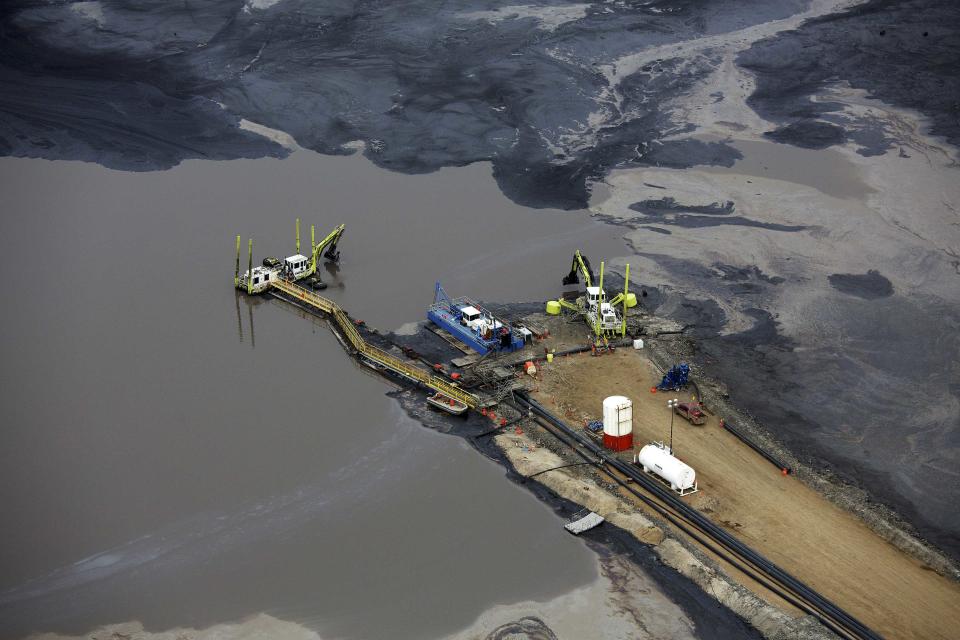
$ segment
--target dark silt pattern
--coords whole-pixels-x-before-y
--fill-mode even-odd
[[[689,91],[711,68],[709,62],[662,60],[619,81],[620,100],[609,100],[609,80],[597,68],[627,53],[789,16],[806,6],[803,0],[731,2],[725,1],[659,0],[641,5],[528,5],[545,18],[517,16],[488,2],[413,3],[317,2],[286,0],[275,4],[220,0],[189,7],[158,1],[111,0],[98,3],[40,5],[17,0],[0,7],[0,154],[94,161],[119,170],[165,169],[187,158],[225,159],[285,154],[282,146],[237,127],[241,118],[290,134],[299,145],[328,155],[349,153],[344,145],[359,140],[366,143],[366,155],[377,165],[406,174],[490,160],[500,188],[514,202],[535,207],[582,208],[588,203],[588,182],[615,167],[633,164],[685,167],[700,163],[732,164],[740,153],[722,143],[677,138],[678,128],[659,105]],[[582,125],[602,110],[602,125],[581,133]]]
[[[650,199],[630,204],[630,209],[644,214],[648,216],[657,216],[667,213],[683,212],[713,215],[728,215],[734,212],[735,206],[731,200],[723,203],[715,202],[708,205],[687,205],[677,202],[672,196],[659,199]]]
[[[738,56],[738,64],[756,74],[757,88],[747,102],[766,119],[784,124],[769,134],[774,140],[809,148],[820,148],[844,142],[848,137],[860,145],[862,155],[873,155],[890,147],[895,142],[870,119],[855,121],[842,115],[843,106],[835,102],[812,100],[824,87],[843,81],[887,103],[919,111],[932,120],[932,134],[945,137],[952,145],[960,144],[960,34],[960,5],[952,0],[873,0],[840,13],[810,19],[799,28],[758,42]]]
[[[893,295],[894,291],[892,284],[888,279],[875,270],[870,270],[864,274],[833,274],[828,277],[830,284],[839,291],[865,299],[885,298]]]
[[[590,182],[615,168],[634,166],[687,167],[697,164],[732,165],[742,154],[728,144],[686,138],[692,128],[672,120],[666,105],[698,87],[716,62],[665,57],[619,80],[617,100],[609,100],[610,82],[600,69],[623,55],[784,18],[808,7],[806,0],[655,0],[646,4],[610,3],[591,5],[578,15],[571,4],[525,5],[546,12],[568,10],[573,17],[555,24],[532,17],[488,17],[498,5],[478,0],[406,3],[212,0],[201,5],[139,0],[41,4],[26,0],[0,3],[0,155],[93,161],[114,169],[142,171],[170,168],[185,160],[284,157],[285,147],[239,126],[244,119],[287,133],[301,146],[330,156],[351,153],[348,143],[363,141],[368,160],[392,171],[413,174],[489,160],[502,193],[523,206],[572,209],[587,206]],[[784,425],[777,436],[799,453],[834,467],[841,478],[861,483],[917,523],[921,533],[955,554],[960,553],[960,520],[955,509],[956,481],[942,481],[955,467],[957,415],[915,417],[913,409],[893,397],[904,388],[925,387],[933,405],[947,407],[960,391],[955,381],[960,321],[955,308],[899,298],[882,275],[834,274],[830,279],[839,300],[827,310],[836,314],[849,358],[825,346],[801,351],[779,333],[775,310],[762,310],[767,292],[782,285],[775,276],[715,263],[712,267],[648,251],[645,256],[714,299],[693,301],[666,290],[650,289],[646,304],[692,326],[713,371],[730,384],[736,400],[769,425]],[[779,127],[770,135],[776,141],[817,149],[851,139],[866,156],[888,148],[892,141],[879,122],[852,119],[838,103],[812,99],[833,82],[846,83],[890,104],[918,110],[933,121],[933,133],[960,144],[960,4],[947,0],[874,0],[845,12],[818,18],[755,44],[737,58],[758,80],[748,104]],[[717,195],[717,204],[689,206],[665,199],[637,202],[635,219],[599,219],[650,232],[651,238],[724,224],[793,233],[811,227],[770,223],[740,216]],[[860,411],[870,401],[878,417],[865,447],[817,443],[817,431]],[[747,294],[756,326],[746,333],[726,335],[722,300]],[[929,449],[903,452],[914,459],[888,459],[916,434],[928,434]],[[899,470],[918,459],[926,474],[918,481]],[[602,111],[601,125],[584,125]],[[869,466],[882,459],[888,470]]]
[[[801,147],[815,149],[823,149],[835,145],[844,143],[848,137],[844,129],[840,126],[820,120],[805,118],[792,123],[765,134],[771,139],[777,142],[791,144]]]
[[[789,225],[755,220],[737,215],[729,215],[734,210],[733,203],[704,205],[688,207],[677,203],[669,199],[653,201],[649,200],[633,203],[629,208],[642,214],[631,218],[622,218],[598,213],[594,218],[616,226],[621,226],[631,229],[643,229],[661,233],[667,231],[647,225],[656,224],[680,227],[686,229],[706,228],[727,225],[787,232],[801,231],[810,228],[803,225]],[[699,215],[685,212],[701,210]]]

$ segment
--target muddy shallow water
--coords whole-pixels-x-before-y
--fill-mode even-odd
[[[731,140],[730,145],[742,153],[742,158],[729,167],[709,166],[699,168],[706,173],[758,176],[762,178],[779,180],[812,187],[823,193],[836,198],[862,198],[873,191],[862,180],[850,163],[837,150],[814,150],[773,143],[747,140]]]
[[[273,301],[237,296],[231,287],[235,233],[255,236],[255,256],[293,253],[293,217],[317,223],[319,236],[341,221],[347,222],[342,265],[326,293],[368,323],[387,329],[422,318],[438,277],[453,294],[539,299],[560,279],[575,246],[603,256],[622,249],[616,231],[579,214],[525,211],[501,197],[483,164],[419,177],[388,174],[359,157],[333,158],[302,151],[283,161],[191,162],[168,172],[129,175],[89,164],[5,159],[0,164],[6,198],[0,256],[5,272],[22,274],[9,283],[0,341],[2,358],[0,499],[6,507],[0,530],[0,636],[11,637],[38,629],[80,633],[100,624],[136,619],[152,630],[220,623],[262,611],[312,627],[324,636],[422,638],[457,631],[493,604],[549,598],[591,582],[598,573],[596,557],[581,542],[566,534],[552,512],[461,441],[425,430],[403,413],[381,380],[358,371],[325,326]],[[481,233],[504,238],[497,246],[478,240]]]

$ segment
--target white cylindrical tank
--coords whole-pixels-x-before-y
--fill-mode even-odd
[[[642,466],[645,472],[653,472],[669,482],[674,491],[684,492],[695,487],[696,472],[689,466],[671,455],[667,446],[662,448],[656,444],[648,444],[641,449],[637,459],[638,464]]]
[[[604,446],[615,451],[621,451],[632,448],[633,443],[632,434],[632,402],[629,398],[622,396],[611,396],[604,399],[603,404],[603,418]]]

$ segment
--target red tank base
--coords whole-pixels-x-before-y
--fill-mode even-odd
[[[623,451],[631,449],[633,446],[633,439],[632,434],[616,436],[605,434],[603,436],[603,446],[608,449],[614,451]]]

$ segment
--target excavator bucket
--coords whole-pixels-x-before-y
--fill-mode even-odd
[[[591,287],[593,279],[593,272],[589,260],[577,250],[574,254],[570,271],[563,279],[563,285],[567,285],[580,284],[579,273],[582,272],[586,281],[585,284]]]
[[[338,242],[343,238],[343,225],[341,225],[333,236],[329,246],[323,254],[326,259],[333,262],[339,262],[340,257],[340,253],[337,249]]]

